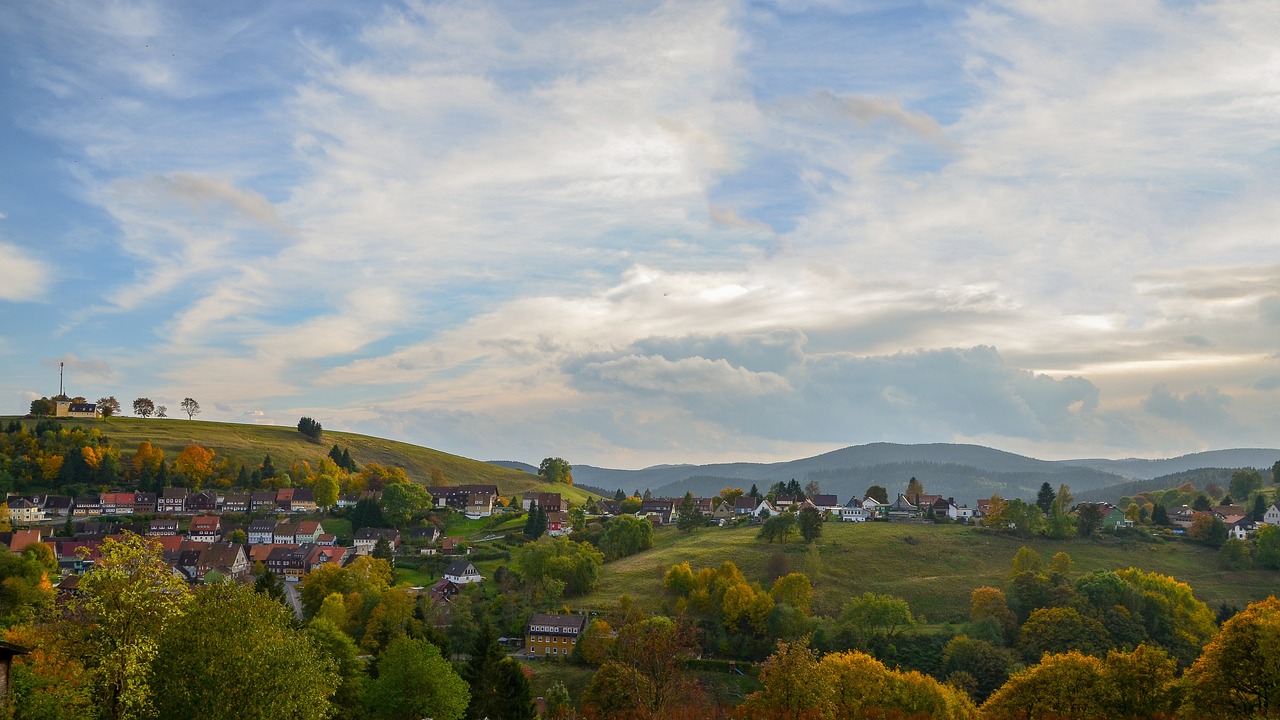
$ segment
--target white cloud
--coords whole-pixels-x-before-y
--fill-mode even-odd
[[[42,261],[32,256],[25,250],[17,246],[0,241],[0,300],[19,302],[27,302],[41,300],[49,288],[52,280],[50,268]]]

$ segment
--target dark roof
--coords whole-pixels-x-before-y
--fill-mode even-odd
[[[529,618],[528,627],[536,626],[551,627],[564,631],[572,629],[583,630],[588,619],[586,615],[570,615],[535,613]]]
[[[473,564],[469,561],[461,559],[453,562],[446,568],[443,574],[446,575],[459,576],[464,575],[469,566],[474,569]]]
[[[819,495],[814,495],[811,499],[814,505],[829,507],[838,505],[838,499],[836,495],[832,494],[821,494]]]

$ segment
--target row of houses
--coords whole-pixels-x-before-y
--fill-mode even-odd
[[[76,497],[38,494],[25,496],[7,495],[11,521],[22,523],[35,523],[69,517],[121,516],[138,514],[191,515],[215,513],[240,514],[252,512],[265,512],[295,514],[315,512],[318,508],[311,488],[282,488],[277,490],[228,492],[210,490],[197,492],[181,487],[168,487],[158,493],[135,491],[113,492]],[[360,498],[346,498],[352,506]]]

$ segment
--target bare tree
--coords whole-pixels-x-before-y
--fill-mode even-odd
[[[186,397],[181,401],[180,406],[181,410],[188,414],[189,420],[193,419],[194,415],[199,414],[201,410],[199,403],[194,399],[190,397]]]

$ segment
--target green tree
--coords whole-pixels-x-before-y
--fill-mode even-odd
[[[541,537],[547,531],[548,521],[546,513],[535,501],[531,505],[523,531],[524,536],[531,540],[535,540]]]
[[[161,646],[160,637],[170,623],[179,619],[189,598],[186,584],[175,575],[164,560],[162,550],[157,542],[127,533],[121,540],[106,538],[100,547],[100,556],[93,569],[80,579],[77,596],[72,600],[70,617],[76,620],[65,625],[74,638],[73,645],[79,649],[95,690],[95,699],[104,716],[112,719],[148,717],[152,710],[152,666]]]
[[[31,401],[29,409],[29,413],[37,417],[47,417],[55,415],[57,406],[56,401],[44,397]]]
[[[1017,663],[1017,657],[1007,649],[995,646],[988,642],[959,635],[950,640],[944,650],[942,672],[945,677],[957,672],[966,672],[975,679],[975,686],[973,696],[976,701],[982,701],[1007,681],[1011,670]]]
[[[767,518],[763,523],[757,537],[770,543],[777,541],[785,544],[795,532],[798,524],[796,516],[788,511]]]
[[[1037,495],[1036,504],[1041,510],[1044,515],[1048,516],[1053,506],[1056,495],[1051,485],[1047,482],[1043,482]]]
[[[134,413],[140,417],[147,418],[154,414],[156,410],[155,403],[148,398],[141,397],[134,400],[132,405]]]
[[[465,715],[472,720],[534,720],[536,715],[531,688],[517,661],[505,655],[498,643],[496,633],[487,622],[482,625],[475,641],[472,653],[463,669],[462,676],[469,686],[471,698]]]
[[[817,538],[821,536],[824,520],[822,513],[813,507],[806,507],[800,510],[798,521],[799,531],[801,536],[807,544],[812,544]]]
[[[365,528],[382,528],[388,526],[378,501],[368,497],[359,499],[354,507],[352,507],[348,515],[353,531]]]
[[[1076,526],[1079,537],[1088,538],[1097,533],[1102,528],[1103,514],[1101,509],[1096,503],[1082,503],[1077,510]]]
[[[1256,562],[1262,567],[1273,570],[1280,570],[1280,526],[1270,525],[1263,525],[1257,532],[1255,537],[1256,545]]]
[[[776,603],[788,605],[797,609],[804,615],[809,615],[813,597],[813,588],[809,577],[801,573],[792,573],[776,578],[770,591],[770,595]],[[685,570],[689,565],[685,564]]]
[[[298,431],[314,442],[320,442],[322,437],[323,430],[321,424],[312,418],[308,417],[302,417],[298,422],[297,427]]]
[[[1255,522],[1262,522],[1268,507],[1264,496],[1260,493],[1256,493],[1253,497],[1252,506],[1248,515],[1249,519]]]
[[[1082,615],[1073,608],[1061,607],[1035,609],[1022,627],[1019,648],[1028,662],[1034,662],[1046,653],[1062,653],[1074,650],[1089,654],[1101,654],[1110,647],[1110,639],[1106,630],[1099,621]]]
[[[1106,719],[1115,717],[1113,708],[1117,703],[1113,687],[1107,682],[1105,666],[1099,658],[1074,652],[1046,656],[1039,664],[1014,674],[1007,683],[994,693],[982,707],[982,718],[992,720],[1034,720],[1053,718],[1085,718]]]
[[[337,680],[336,690],[330,700],[334,711],[333,720],[359,720],[362,716],[362,702],[368,678],[364,659],[359,656],[359,651],[353,639],[330,620],[318,616],[306,627],[306,635],[316,648],[334,664]]]
[[[567,595],[580,595],[590,592],[598,582],[600,569],[603,564],[603,554],[588,543],[576,542],[564,537],[545,537],[536,541],[524,544],[513,551],[512,560],[528,584],[547,589],[549,582],[559,583]]]
[[[103,418],[109,418],[121,413],[121,406],[118,400],[113,396],[110,396],[98,399],[97,404],[98,408],[101,413]]]
[[[383,517],[394,526],[403,528],[413,519],[430,508],[432,504],[432,497],[422,486],[412,483],[399,483],[388,485],[383,489],[380,500]]]
[[[364,699],[366,717],[375,720],[417,720],[428,717],[438,720],[462,720],[470,700],[470,692],[466,683],[440,654],[438,648],[429,642],[403,637],[392,642],[378,658],[376,666],[377,678],[369,684]]]
[[[678,508],[677,528],[684,533],[691,533],[696,529],[705,525],[705,519],[690,491],[685,494]]]
[[[264,720],[284,717],[302,720],[320,720],[330,715],[329,699],[336,683],[335,663],[310,642],[304,633],[294,628],[292,614],[284,606],[233,582],[199,587],[180,622],[170,623],[163,634],[155,661],[154,701],[159,717]],[[245,678],[256,678],[258,682],[245,682]]]
[[[340,486],[338,480],[331,473],[318,476],[313,486],[314,499],[317,505],[324,511],[329,509],[337,503],[340,493]]]
[[[263,571],[256,579],[253,586],[255,591],[264,595],[278,602],[284,602],[285,591],[283,579],[269,569]]]
[[[1262,488],[1263,480],[1261,473],[1255,469],[1243,468],[1235,471],[1231,477],[1229,491],[1232,497],[1241,499],[1248,498],[1250,494]]]
[[[838,619],[838,628],[849,637],[853,647],[865,648],[878,639],[892,639],[904,630],[914,625],[915,620],[906,601],[888,594],[878,595],[868,591],[861,596],[853,598],[845,604]]]
[[[605,522],[602,533],[598,541],[598,546],[604,556],[605,563],[652,548],[653,540],[653,525],[647,520],[638,518],[633,515],[620,515]]]
[[[888,492],[885,487],[878,485],[873,485],[868,487],[864,496],[875,499],[879,503],[884,504],[888,504]]]
[[[563,483],[573,485],[572,468],[563,458],[555,457],[547,457],[539,465],[538,475],[548,482]]]

